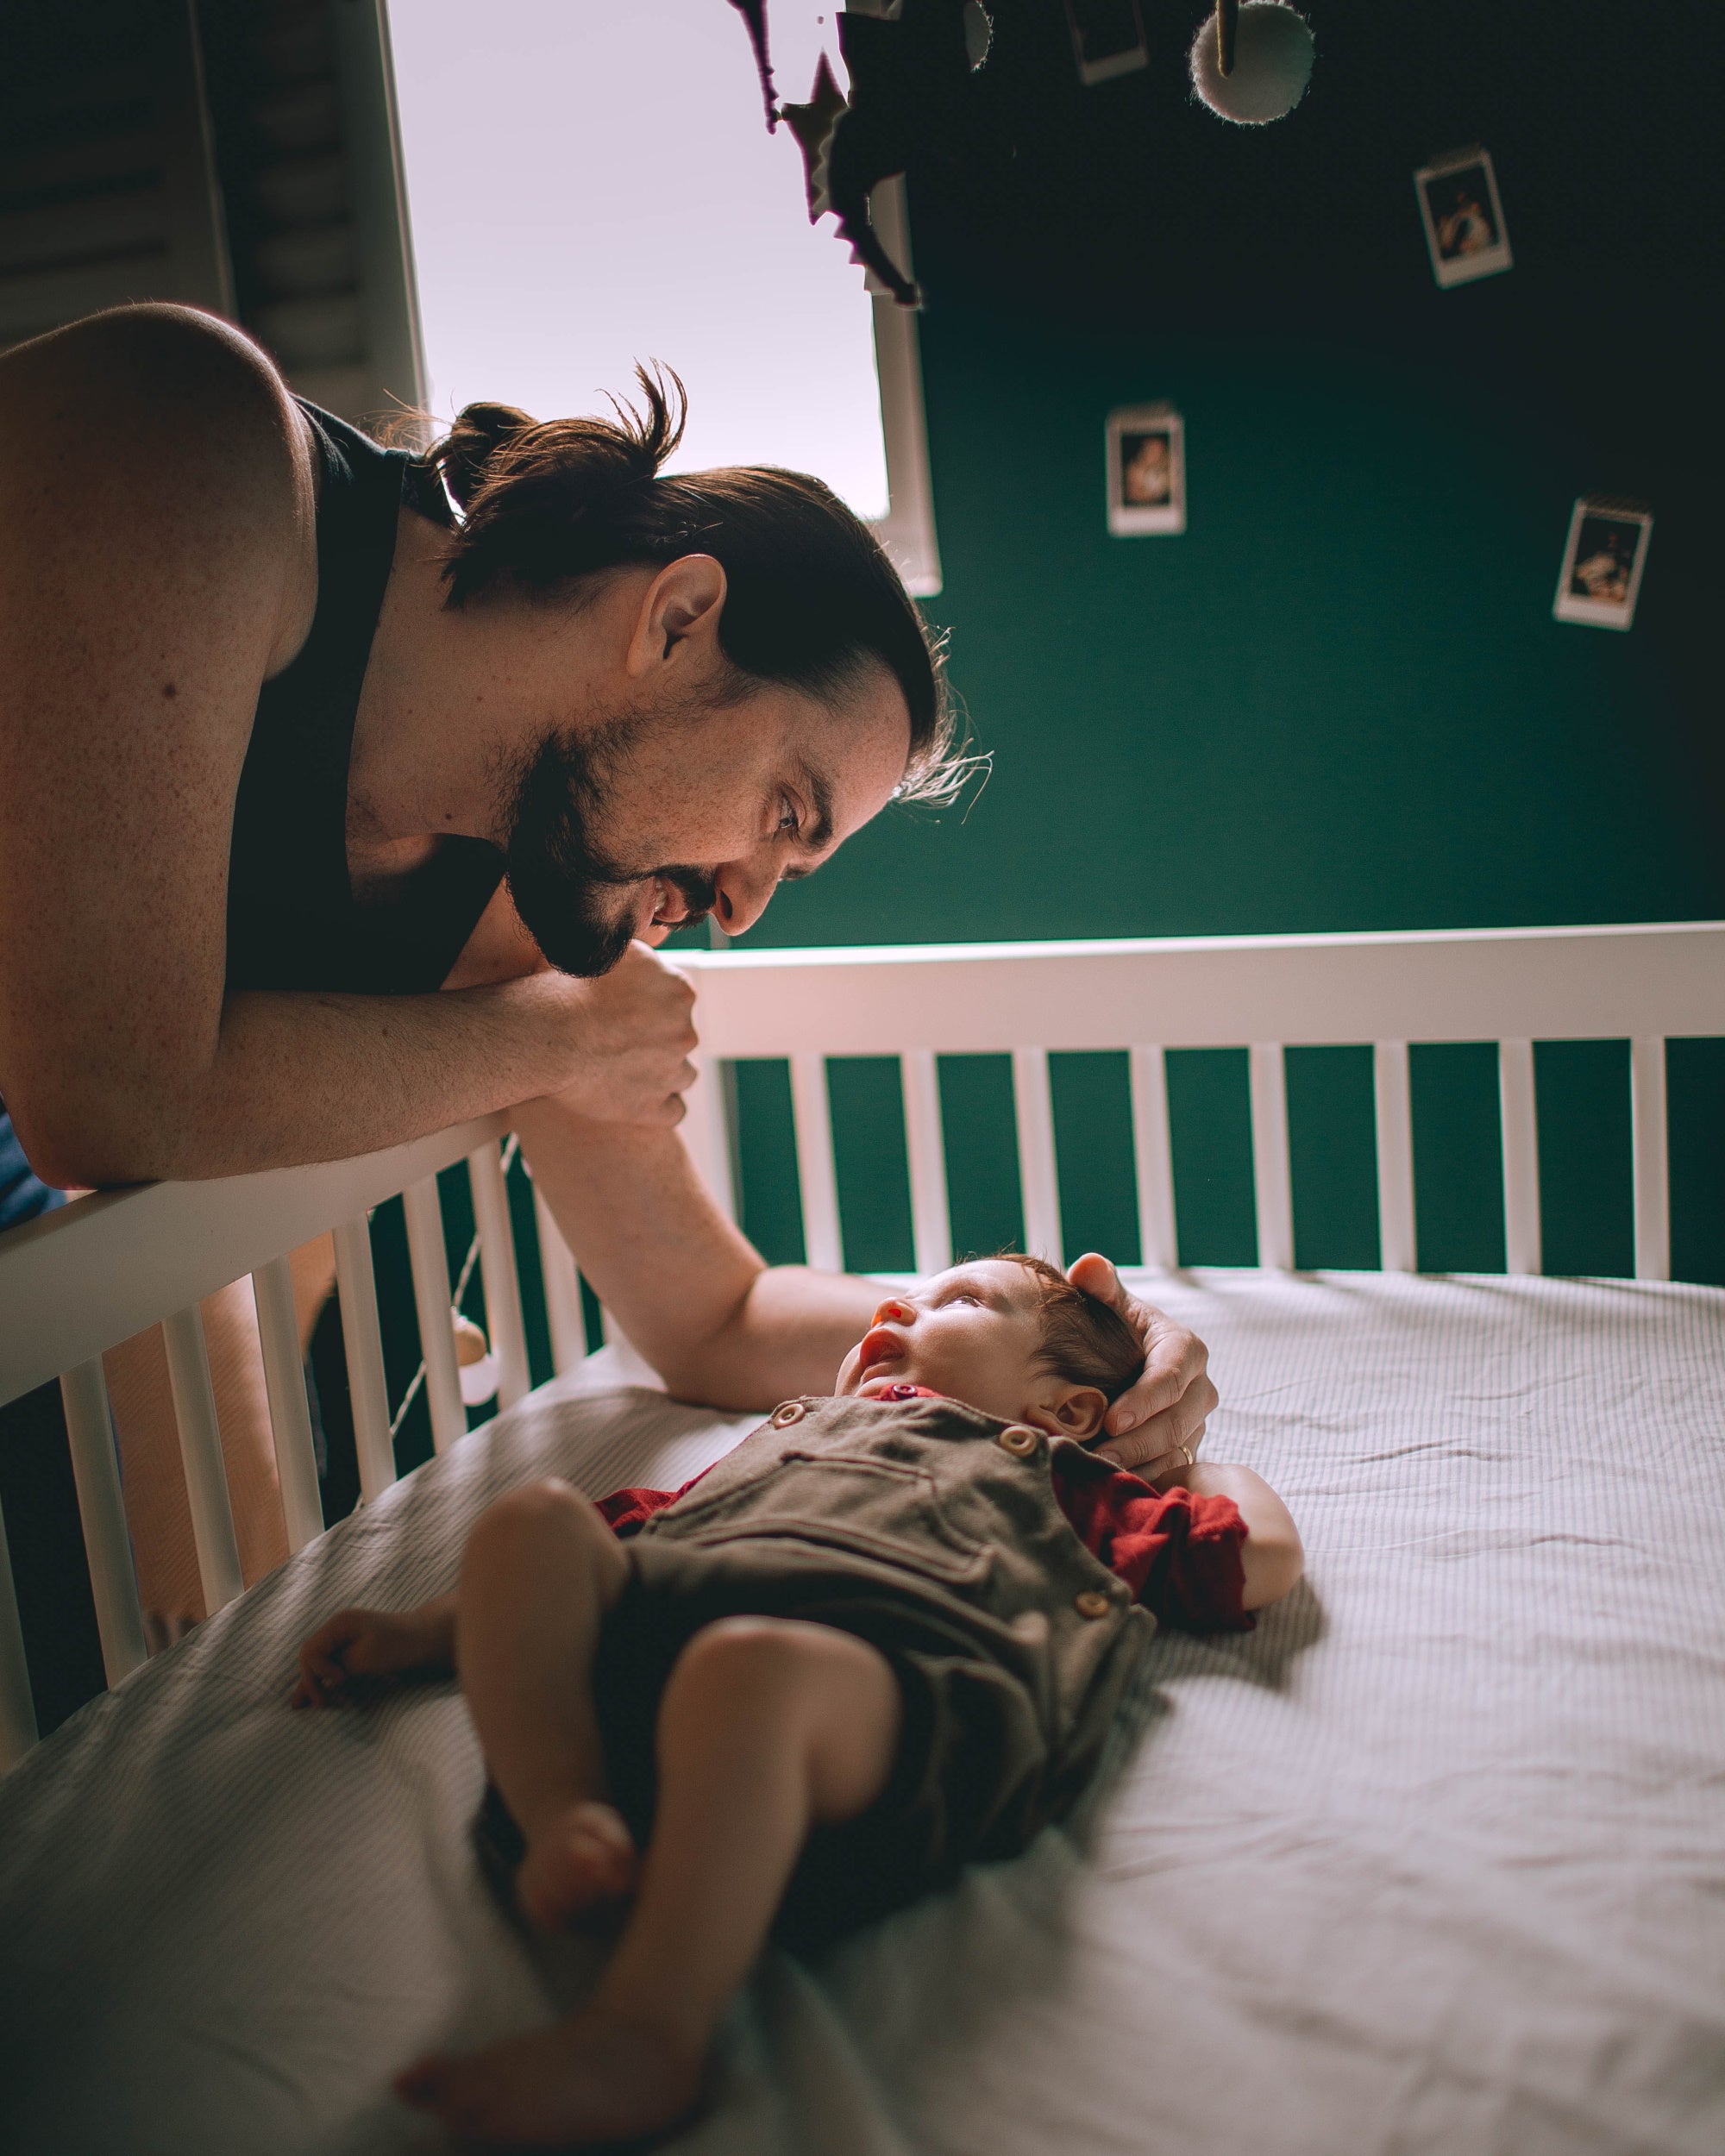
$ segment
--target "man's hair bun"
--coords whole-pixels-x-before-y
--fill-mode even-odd
[[[449,431],[430,452],[430,461],[438,472],[452,500],[465,512],[483,479],[486,467],[498,451],[536,422],[518,408],[489,402],[469,404],[461,410]]]

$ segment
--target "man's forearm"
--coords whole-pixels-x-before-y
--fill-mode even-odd
[[[819,1273],[797,1265],[762,1269],[731,1321],[700,1350],[694,1391],[671,1382],[673,1393],[740,1411],[767,1410],[789,1396],[831,1394],[841,1360],[867,1329],[882,1295],[879,1284],[856,1276]]]
[[[403,997],[260,993],[229,996],[214,1052],[203,1069],[162,1077],[153,1088],[119,1069],[89,1073],[83,1100],[62,1100],[58,1114],[66,1125],[43,1150],[72,1171],[65,1179],[89,1185],[161,1177],[202,1178],[351,1156],[422,1136],[465,1119],[508,1106],[558,1075],[548,1034],[518,981],[461,991]]]
[[[668,1129],[693,1072],[692,991],[687,980],[637,943],[602,979],[577,981],[546,967],[445,992],[399,997],[268,993],[231,993],[203,1020],[188,1014],[174,1037],[157,1037],[117,1014],[104,1031],[12,1044],[6,1094],[20,1136],[39,1173],[66,1184],[210,1176],[345,1157],[398,1143],[539,1095],[563,1094],[593,1114]]]
[[[533,982],[525,981],[407,997],[245,995],[228,999],[217,1067],[220,1111],[211,1135],[231,1159],[257,1159],[261,1104],[282,1163],[349,1157],[509,1106],[561,1074],[551,1043],[530,1004]]]
[[[844,1353],[866,1328],[880,1292],[869,1282],[793,1267],[770,1268],[709,1197],[675,1131],[591,1123],[554,1099],[530,1102],[517,1111],[516,1123],[539,1188],[593,1287],[627,1338],[678,1396],[740,1412],[769,1407],[789,1395],[830,1390]]]

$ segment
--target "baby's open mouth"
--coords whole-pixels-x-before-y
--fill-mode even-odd
[[[902,1363],[906,1358],[906,1346],[900,1335],[886,1327],[875,1327],[865,1335],[858,1347],[856,1381],[860,1382],[875,1370],[889,1364]]]

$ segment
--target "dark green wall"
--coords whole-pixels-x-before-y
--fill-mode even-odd
[[[1552,20],[1466,0],[1425,14],[1312,1],[1320,53],[1310,95],[1290,119],[1258,131],[1228,128],[1189,101],[1179,65],[1185,17],[1148,6],[1153,67],[1090,92],[1078,87],[1056,0],[1002,0],[994,58],[975,84],[966,124],[911,168],[929,428],[945,588],[927,612],[950,636],[951,674],[996,768],[966,818],[889,813],[812,882],[783,892],[754,939],[766,943],[1486,925],[1725,915],[1715,590],[1725,578],[1718,423],[1721,181],[1708,109],[1685,85],[1717,79],[1725,46],[1717,11],[1687,3],[1649,10],[1582,0]],[[1551,607],[1572,498],[1592,490],[1644,497],[1657,517],[1638,618],[1629,635],[1553,622]],[[1516,266],[1507,274],[1442,292],[1430,273],[1410,173],[1435,153],[1477,140],[1494,154]],[[1111,539],[1103,523],[1103,417],[1113,404],[1167,397],[1186,417],[1189,515],[1184,536]],[[1501,1263],[1501,1222],[1456,1214],[1476,1075],[1434,1063],[1421,1181],[1446,1187],[1445,1263]],[[1545,1059],[1540,1098],[1554,1130],[1615,1129],[1617,1080]],[[1192,1255],[1238,1254],[1239,1162],[1215,1171],[1220,1229]],[[1564,1229],[1568,1262],[1616,1265],[1622,1236],[1615,1169],[1597,1251]],[[1326,1246],[1357,1252],[1371,1222],[1368,1181]],[[1215,1159],[1232,1112],[1217,1094],[1185,1156]],[[1705,1176],[1694,1202],[1725,1212]]]
[[[815,883],[782,895],[758,936],[768,941],[1400,927],[1697,917],[1725,912],[1717,678],[1710,595],[1722,573],[1718,397],[1721,185],[1706,110],[1674,85],[1716,76],[1725,51],[1716,10],[1571,5],[1561,47],[1501,7],[1454,0],[1421,30],[1390,10],[1313,3],[1320,58],[1306,103],[1270,128],[1228,128],[1182,96],[1176,20],[1154,24],[1155,68],[1087,93],[1077,86],[1053,0],[1001,6],[995,55],[977,81],[970,154],[912,170],[930,436],[946,587],[927,611],[950,634],[952,673],[997,769],[964,825],[884,818]],[[1640,614],[1629,635],[1554,623],[1550,610],[1572,498],[1593,489],[1646,497],[1658,518]],[[1508,274],[1443,292],[1432,281],[1409,175],[1431,154],[1475,139],[1493,151],[1517,263]],[[1167,396],[1186,417],[1190,529],[1181,538],[1110,539],[1102,523],[1102,420],[1112,404]]]

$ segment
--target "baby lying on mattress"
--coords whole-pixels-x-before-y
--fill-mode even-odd
[[[713,2030],[769,1934],[799,1947],[823,1943],[954,1879],[967,1862],[1012,1856],[1071,1808],[1095,1769],[1117,1703],[1160,1619],[1199,1629],[1236,1626],[1295,1583],[1302,1562],[1296,1529],[1274,1491],[1247,1469],[1190,1464],[1152,1485],[1082,1448],[1143,1367],[1141,1344],[1120,1314],[1036,1259],[1010,1257],[962,1265],[882,1304],[825,1398],[794,1400],[683,1492],[622,1491],[597,1507],[557,1481],[516,1490],[483,1514],[467,1543],[456,1594],[406,1614],[347,1610],[305,1641],[296,1704],[363,1696],[382,1678],[458,1673],[491,1775],[480,1841],[512,1865],[521,1911],[545,1927],[632,1900],[617,1950],[591,2002],[564,2021],[465,2059],[430,2059],[399,2077],[398,2093],[467,2135],[555,2146],[632,2137],[672,2124],[697,2102]]]

